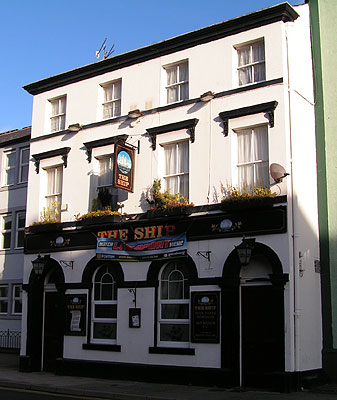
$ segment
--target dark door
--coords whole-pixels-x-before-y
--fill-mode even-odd
[[[242,384],[245,386],[255,386],[266,387],[273,386],[277,373],[284,371],[284,317],[283,290],[270,286],[241,286],[241,297],[242,349]]]
[[[65,317],[63,300],[64,296],[57,292],[47,292],[45,295],[45,310],[44,333],[43,371],[55,371],[56,359],[63,357],[63,345]]]

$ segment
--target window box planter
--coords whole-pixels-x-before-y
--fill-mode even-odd
[[[28,232],[33,234],[35,233],[39,233],[53,231],[57,231],[62,229],[62,223],[60,222],[56,223],[48,223],[33,225],[28,227]]]
[[[191,214],[193,210],[193,206],[183,206],[179,207],[160,208],[148,210],[146,213],[146,217],[149,218],[155,218],[172,216],[187,215]]]
[[[275,197],[269,197],[265,196],[267,197],[256,197],[240,199],[235,199],[223,200],[221,203],[221,209],[225,211],[228,210],[237,210],[254,209],[272,207],[275,201]]]
[[[118,215],[107,215],[103,216],[99,216],[95,217],[85,218],[76,222],[77,227],[78,226],[87,226],[104,224],[119,223],[122,221],[122,216]]]

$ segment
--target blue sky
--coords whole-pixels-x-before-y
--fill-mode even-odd
[[[173,0],[165,2],[158,0],[5,0],[1,2],[0,23],[0,132],[22,128],[31,125],[32,96],[22,89],[22,86],[96,61],[95,55],[106,36],[108,49],[114,44],[114,55],[122,53],[257,10],[280,3],[282,0]],[[290,5],[304,4],[304,0],[289,0]]]

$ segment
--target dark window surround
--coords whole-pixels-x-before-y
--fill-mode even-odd
[[[67,165],[68,154],[71,149],[70,147],[66,147],[62,148],[32,155],[32,157],[35,161],[35,167],[37,175],[39,173],[40,161],[44,159],[51,158],[57,156],[61,156],[63,161],[64,166],[66,169]]]
[[[128,137],[128,135],[120,135],[116,136],[103,139],[99,139],[94,141],[83,143],[86,148],[87,154],[87,159],[89,163],[91,162],[92,158],[92,149],[95,148],[103,146],[107,146],[113,144],[124,144]]]
[[[286,22],[293,21],[297,19],[299,15],[288,3],[283,3],[216,24],[147,46],[109,58],[98,63],[94,63],[59,74],[24,86],[24,89],[31,94],[34,95],[86,79],[97,76],[156,58],[179,51],[217,40],[222,38],[281,21]]]
[[[172,123],[156,127],[146,129],[146,130],[150,136],[150,139],[152,143],[152,149],[156,151],[156,135],[161,134],[175,131],[185,129],[189,132],[186,132],[190,135],[190,139],[191,143],[194,143],[195,139],[195,127],[197,124],[199,120],[195,118],[193,119],[185,120],[180,122]]]
[[[228,120],[231,119],[249,115],[265,112],[268,116],[269,121],[269,125],[271,128],[274,127],[274,111],[279,103],[276,100],[271,102],[263,103],[259,104],[232,110],[219,113],[219,115],[223,123],[224,127],[224,133],[223,131],[224,136],[228,136]]]

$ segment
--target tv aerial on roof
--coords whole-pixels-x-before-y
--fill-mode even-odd
[[[270,166],[270,174],[274,180],[274,184],[278,184],[278,183],[282,182],[283,178],[284,178],[290,174],[285,171],[284,167],[279,164],[275,163],[272,163]]]
[[[114,43],[112,46],[109,51],[107,51],[106,44],[107,38],[105,38],[99,50],[96,51],[96,59],[99,59],[101,57],[101,53],[103,50],[103,60],[109,57],[114,51]]]

